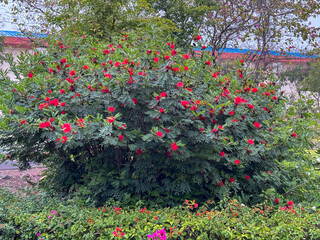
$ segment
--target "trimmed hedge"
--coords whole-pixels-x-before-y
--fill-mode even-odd
[[[220,202],[218,207],[211,209],[209,203],[199,207],[194,201],[187,201],[178,207],[170,208],[147,209],[142,207],[142,203],[138,201],[136,209],[121,208],[116,202],[110,202],[106,205],[99,208],[89,207],[74,200],[68,200],[62,201],[55,197],[50,197],[45,194],[37,192],[22,198],[3,191],[0,195],[0,239],[96,239],[203,239],[320,239],[320,213],[313,210],[307,210],[296,206],[291,202],[279,203],[274,206],[260,205],[250,208],[233,200]]]

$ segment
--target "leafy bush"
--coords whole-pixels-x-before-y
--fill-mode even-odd
[[[235,200],[224,201],[220,202],[220,207],[211,209],[209,203],[202,206],[193,201],[187,201],[178,207],[172,208],[161,208],[147,209],[140,203],[134,208],[122,208],[115,202],[110,202],[106,205],[98,208],[86,207],[72,200],[66,201],[60,201],[56,198],[50,198],[42,193],[35,193],[23,198],[13,196],[8,193],[0,192],[0,202],[7,212],[5,219],[1,218],[1,226],[10,224],[12,231],[7,235],[3,235],[5,227],[0,228],[0,239],[40,239],[44,240],[51,239],[147,239],[161,235],[163,239],[254,239],[319,239],[320,233],[320,213],[315,210],[298,207],[292,201],[280,202],[274,206],[270,204],[266,205],[262,204],[251,208],[239,203]],[[39,205],[43,209],[38,209]]]
[[[172,42],[164,42],[152,31],[149,36],[126,36],[116,44],[105,44],[75,33],[73,38],[52,38],[46,51],[20,54],[18,64],[10,60],[11,68],[20,82],[7,81],[3,88],[8,90],[2,100],[3,117],[0,144],[10,149],[9,154],[12,159],[18,159],[21,167],[25,169],[30,161],[46,164],[48,168],[46,182],[48,186],[65,193],[76,192],[100,203],[112,198],[133,204],[142,198],[152,203],[169,205],[178,203],[182,199],[194,198],[201,202],[210,199],[214,200],[236,195],[244,202],[260,202],[262,192],[272,189],[273,195],[286,192],[295,178],[292,165],[300,167],[309,164],[303,151],[309,144],[310,129],[306,126],[299,128],[293,127],[282,118],[285,112],[285,101],[272,79],[268,82],[259,83],[259,79],[248,79],[242,68],[242,61],[238,61],[239,69],[237,73],[222,76],[212,63],[213,56],[206,51],[185,53],[176,48]]]

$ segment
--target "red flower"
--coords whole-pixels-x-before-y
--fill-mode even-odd
[[[107,119],[107,120],[109,123],[113,123],[115,120],[116,119],[112,116]]]
[[[220,154],[221,157],[224,157],[225,156],[225,152],[221,151]]]
[[[180,103],[186,108],[188,108],[190,105],[188,101],[181,101]]]
[[[260,128],[260,123],[256,122],[255,121],[254,125],[256,128]]]
[[[255,93],[259,90],[256,88],[252,88],[252,91],[251,89],[252,93]]]
[[[114,66],[117,67],[121,64],[119,62],[115,62]]]
[[[53,122],[54,120],[54,118],[50,118],[50,120],[48,121]]]
[[[176,50],[172,50],[171,53],[174,57],[177,53]]]
[[[59,104],[59,100],[58,99],[54,99],[50,101],[49,102],[50,105],[58,106]]]
[[[217,78],[218,76],[218,74],[217,73],[213,73],[212,76],[212,77]]]
[[[52,90],[48,90],[48,93],[51,94],[52,92]]]
[[[221,180],[218,184],[218,186],[223,186],[223,182]]]
[[[67,133],[71,131],[71,125],[68,123],[63,123],[65,124],[61,125],[61,127],[65,133]]]
[[[62,89],[60,90],[60,94],[62,94],[66,92],[64,91],[66,90]]]
[[[61,59],[60,63],[62,64],[66,63],[66,59],[64,58],[62,59]]]
[[[77,125],[80,127],[84,127],[84,123],[83,118],[82,120],[81,118],[77,120]]]
[[[234,101],[234,104],[237,105],[243,103],[248,101],[244,99],[243,99],[240,97],[236,97]]]
[[[121,133],[119,136],[119,141],[122,141],[124,137],[123,136]]]
[[[163,107],[162,109],[161,107],[159,110],[160,113],[163,113],[164,111]]]
[[[67,136],[62,136],[61,138],[57,138],[57,142],[65,143],[67,140]]]
[[[173,143],[171,143],[171,147],[172,151],[177,151],[178,149],[177,143],[175,142]]]
[[[186,54],[182,56],[184,57],[182,58],[188,59],[186,60],[190,59],[190,56],[188,54]]]
[[[21,118],[20,123],[22,125],[26,123],[26,120],[22,119]]]
[[[39,128],[41,129],[50,127],[51,125],[51,123],[47,121],[48,122],[43,122],[39,124]]]
[[[234,111],[230,111],[228,114],[231,116],[232,115],[234,115]]]
[[[276,100],[278,98],[275,96],[273,96],[273,100]]]
[[[211,65],[211,61],[206,61],[205,64],[209,66]]]
[[[103,52],[103,53],[108,54],[111,52],[107,49],[106,48]]]
[[[76,74],[75,70],[73,70],[69,72],[69,76],[71,77],[75,75]]]
[[[295,138],[297,138],[297,134],[295,133],[290,134]]]
[[[170,56],[164,56],[165,59],[168,60],[170,59]]]
[[[248,104],[248,108],[250,109],[254,109],[254,105]]]
[[[160,97],[167,97],[167,93],[166,92],[162,92],[161,94],[160,92]]]
[[[250,178],[250,176],[249,175],[245,175],[245,179],[249,180]]]
[[[163,135],[161,131],[157,131],[159,132],[156,132],[156,135],[161,138]]]
[[[136,151],[137,155],[140,155],[142,152],[141,148],[140,148]]]
[[[287,204],[290,205],[294,205],[294,204],[292,201],[288,201]]]
[[[135,98],[132,99],[132,100],[134,104],[137,104],[138,102],[139,101]]]
[[[234,178],[230,178],[229,180],[230,182],[234,182],[236,180]]]
[[[279,199],[277,198],[276,197],[274,201],[277,205],[279,203]]]
[[[237,165],[241,164],[240,163],[240,160],[237,159],[233,162]]]
[[[84,69],[86,70],[90,68],[86,65],[84,65],[83,68]]]
[[[42,109],[48,107],[50,105],[48,103],[44,103],[39,105],[39,109]]]
[[[196,40],[199,40],[197,41],[201,40],[201,36],[199,35],[197,35],[196,38]]]
[[[66,104],[67,103],[63,102],[60,104],[62,107],[66,105]]]
[[[253,145],[254,144],[254,140],[250,139],[248,139],[247,143],[248,141],[248,143]]]
[[[28,74],[28,78],[33,78],[33,73],[29,72]]]
[[[158,63],[159,62],[159,58],[157,57],[156,57],[152,59],[155,61],[153,62]]]
[[[110,112],[114,112],[115,110],[115,108],[113,107],[109,107],[108,110]]]

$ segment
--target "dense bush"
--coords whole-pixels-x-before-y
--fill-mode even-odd
[[[148,37],[126,36],[117,43],[105,44],[75,33],[73,38],[52,38],[46,51],[20,55],[18,64],[11,61],[11,69],[16,75],[20,82],[6,82],[7,93],[2,98],[3,102],[2,109],[4,113],[1,144],[10,149],[7,158],[18,159],[21,167],[27,167],[30,161],[44,163],[48,168],[46,181],[48,186],[64,192],[76,192],[100,203],[110,198],[134,203],[140,199],[150,200],[150,203],[173,204],[185,199],[195,198],[199,201],[222,199],[226,195],[236,195],[244,202],[260,202],[262,191],[272,193],[273,198],[298,184],[301,179],[296,177],[296,171],[309,165],[304,152],[310,136],[309,127],[301,124],[293,125],[288,124],[295,116],[287,115],[284,122],[285,102],[273,80],[260,83],[258,79],[248,79],[242,69],[243,61],[238,62],[238,72],[222,76],[212,63],[212,57],[208,51],[184,53],[175,48],[174,43],[162,41],[152,31]]]
[[[52,239],[155,239],[148,237],[159,235],[160,230],[165,237],[159,239],[272,239],[319,239],[320,233],[320,213],[315,210],[300,207],[289,201],[266,205],[258,205],[251,208],[232,200],[221,202],[219,207],[211,209],[208,203],[202,206],[193,201],[186,201],[183,205],[173,208],[159,208],[148,209],[138,204],[135,208],[123,208],[115,202],[98,208],[86,207],[74,201],[60,201],[56,198],[49,197],[42,193],[35,193],[22,199],[5,192],[0,192],[1,215],[0,222],[0,239],[40,239],[44,240]]]

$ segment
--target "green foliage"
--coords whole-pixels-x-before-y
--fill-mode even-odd
[[[140,201],[134,208],[121,207],[118,202],[109,202],[105,205],[98,208],[88,207],[74,200],[62,201],[57,198],[50,198],[44,194],[35,192],[23,198],[18,197],[6,192],[0,192],[0,199],[2,214],[0,220],[0,239],[44,239],[116,239],[114,232],[123,233],[122,239],[144,239],[158,230],[164,229],[168,240],[173,239],[181,240],[186,239],[295,239],[318,239],[320,235],[320,213],[314,209],[296,205],[287,200],[276,204],[269,203],[257,205],[251,208],[239,203],[235,200],[223,201],[218,203],[219,207],[211,208],[210,204],[199,205],[194,201],[187,201],[178,207],[172,208],[158,208],[146,209]]]
[[[291,166],[306,167],[312,164],[303,150],[312,146],[308,139],[316,133],[304,120],[295,125],[288,123],[295,120],[295,115],[287,115],[286,121],[282,119],[286,111],[285,100],[279,93],[278,87],[273,81],[257,84],[259,79],[248,79],[239,61],[239,72],[222,76],[211,63],[213,57],[206,51],[197,56],[192,52],[187,54],[175,48],[174,44],[165,42],[151,29],[148,35],[130,36],[123,37],[119,42],[111,45],[95,41],[90,37],[81,37],[76,34],[71,38],[53,39],[45,51],[34,54],[21,54],[18,63],[10,62],[12,71],[20,78],[19,82],[6,81],[7,101],[3,101],[0,145],[8,149],[10,157],[18,160],[21,168],[27,168],[30,162],[43,163],[48,167],[46,185],[65,193],[76,193],[100,203],[112,198],[133,204],[141,198],[153,204],[175,205],[182,198],[194,198],[201,202],[211,199],[217,200],[228,196],[236,196],[244,202],[253,204],[260,201],[262,192],[272,188],[278,193],[286,193],[296,178]]]

